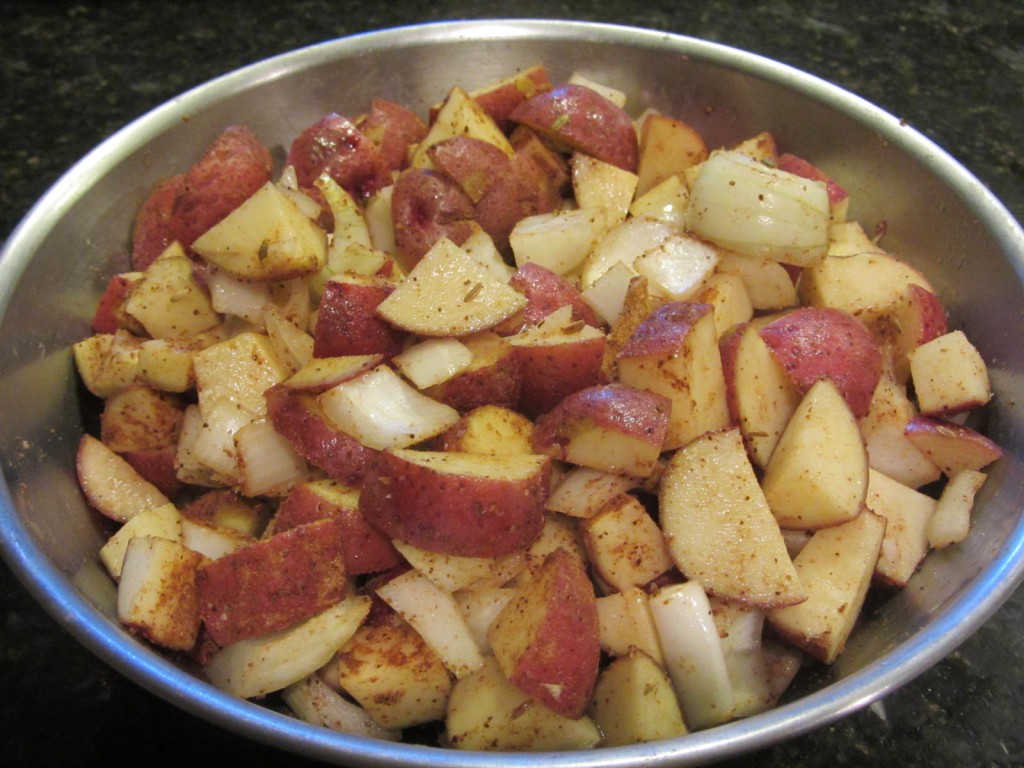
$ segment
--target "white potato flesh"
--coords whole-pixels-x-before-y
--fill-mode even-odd
[[[526,304],[526,298],[448,239],[443,237],[424,256],[377,309],[379,315],[395,326],[423,336],[462,336],[489,329],[522,309]]]

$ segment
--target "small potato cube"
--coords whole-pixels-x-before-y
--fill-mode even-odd
[[[209,330],[220,323],[220,317],[213,307],[209,294],[196,280],[191,261],[180,244],[174,243],[147,267],[138,283],[133,288],[125,304],[125,311],[141,323],[152,338],[178,338],[189,337]]]
[[[138,352],[138,381],[157,390],[175,393],[185,392],[196,386],[192,359],[196,349],[194,345],[180,340],[158,339],[146,339],[140,346]]]
[[[575,153],[572,159],[572,183],[576,200],[580,208],[602,208],[608,212],[610,224],[614,225],[624,220],[637,187],[638,175],[585,154]]]
[[[186,548],[181,543],[155,536],[139,536],[130,540],[125,552],[118,591],[117,611],[119,619],[123,624],[152,642],[170,649],[188,651],[195,645],[200,626],[200,615],[196,581],[197,572],[203,561],[203,556]]]
[[[135,538],[141,536],[154,536],[174,541],[182,541],[182,518],[173,504],[165,504],[139,513],[126,522],[104,545],[100,551],[100,557],[111,576],[116,580],[120,579],[124,559],[129,543]]]
[[[688,732],[671,681],[662,669],[651,657],[633,648],[627,655],[617,658],[603,671],[596,684],[592,706],[592,714],[604,735],[606,747],[654,741],[683,735]]]
[[[337,654],[340,687],[363,706],[377,724],[385,728],[404,728],[443,718],[452,684],[448,671],[439,657],[410,625],[403,622],[395,624],[363,625]]]
[[[496,618],[488,633],[490,644],[503,672],[516,687],[541,701],[545,706],[566,717],[578,718],[583,715],[591,697],[598,670],[600,651],[594,590],[581,564],[564,550],[559,549],[548,556],[534,578],[520,585],[515,595]]]
[[[462,416],[460,421],[439,437],[439,449],[447,451],[457,451],[495,456],[533,453],[532,440],[534,425],[530,420],[512,409],[496,405],[485,405],[474,409]]]
[[[106,400],[101,417],[101,440],[112,450],[119,453],[148,448],[157,448],[167,446],[176,442],[183,415],[183,407],[175,397],[147,387],[135,386],[116,394]]]
[[[112,334],[95,334],[74,344],[72,349],[76,366],[83,383],[90,392],[100,398],[107,398],[131,386],[135,381],[139,368],[139,357],[142,340],[125,331],[119,331]]]
[[[956,330],[938,337],[916,348],[909,353],[911,375],[920,410],[923,415],[941,415],[961,412],[987,403],[992,395],[987,369],[984,360],[962,331]]]
[[[904,587],[928,552],[927,526],[936,508],[936,500],[874,470],[870,470],[866,504],[870,510],[885,518],[887,522],[883,543],[876,567],[875,578],[885,583]]]
[[[644,585],[672,568],[673,563],[660,528],[641,503],[634,496],[623,494],[596,515],[582,522],[582,530],[592,566],[601,580],[616,591]]]
[[[672,302],[657,309],[641,322],[617,357],[619,378],[622,383],[666,395],[672,402],[668,431],[664,446],[665,450],[679,447],[705,432],[725,427],[729,422],[726,388],[713,311],[711,305],[683,302]]]
[[[459,749],[485,751],[534,751],[584,749],[597,746],[602,736],[594,720],[586,716],[575,719],[563,716],[544,706],[508,681],[494,657],[488,657],[487,663],[473,675],[459,680],[452,690],[447,709],[446,732],[448,744]]]
[[[815,532],[795,559],[795,564],[809,599],[796,605],[770,610],[768,620],[781,635],[825,663],[832,663],[842,651],[859,614],[877,562],[886,526],[886,519],[866,510],[854,520]]]

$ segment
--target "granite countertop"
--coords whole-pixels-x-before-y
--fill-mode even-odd
[[[37,197],[75,161],[111,132],[181,91],[234,68],[283,51],[348,34],[430,20],[509,16],[584,19],[646,26],[732,44],[795,65],[848,88],[917,126],[958,158],[1000,197],[1018,220],[1024,221],[1024,146],[1019,139],[1024,113],[1024,8],[1018,0],[884,2],[720,2],[601,0],[503,2],[355,3],[342,0],[298,0],[292,3],[200,2],[190,0],[34,3],[13,1],[4,5],[3,106],[0,122],[0,227],[5,238]],[[34,602],[6,568],[0,565],[0,690],[0,753],[6,766],[123,764],[209,766],[310,765],[314,763],[246,740],[201,721],[149,694],[91,656]],[[1020,590],[958,651],[910,684],[837,723],[726,765],[789,766],[1024,766],[1024,588]]]

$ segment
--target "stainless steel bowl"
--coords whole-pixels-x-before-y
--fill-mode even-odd
[[[984,622],[1024,578],[1024,525],[1020,501],[1024,487],[1024,426],[1015,404],[1024,398],[1024,234],[1008,211],[962,166],[918,132],[853,95],[782,64],[715,44],[658,32],[587,23],[497,21],[448,23],[389,30],[330,42],[271,59],[217,79],[160,107],[108,139],[69,171],[35,206],[6,243],[0,263],[0,445],[5,483],[0,514],[4,557],[33,594],[64,627],[99,657],[155,694],[210,722],[281,748],[338,764],[386,766],[658,766],[699,764],[756,749],[827,724],[885,695],[944,657]],[[648,745],[590,752],[496,756],[370,741],[311,727],[252,703],[228,697],[123,632],[115,619],[115,589],[96,557],[105,535],[96,516],[87,509],[76,485],[73,454],[85,424],[69,345],[89,333],[89,319],[108,276],[123,269],[133,212],[155,181],[183,169],[229,123],[244,122],[278,150],[327,109],[355,115],[378,95],[424,111],[456,83],[472,88],[539,61],[547,64],[556,80],[578,71],[626,90],[632,108],[654,107],[692,122],[713,144],[729,144],[765,129],[839,178],[852,195],[851,215],[869,227],[887,222],[886,247],[927,271],[950,311],[952,321],[976,342],[990,366],[996,396],[987,411],[987,432],[1008,451],[983,489],[969,540],[955,548],[932,554],[908,587],[872,608],[834,668],[800,679],[795,698],[771,712],[685,737]]]

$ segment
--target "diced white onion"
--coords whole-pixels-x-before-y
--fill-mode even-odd
[[[726,249],[800,266],[813,265],[823,258],[828,249],[830,210],[825,183],[810,180],[776,169],[738,152],[721,152],[712,155],[704,164],[693,185],[687,216],[688,230]]]

